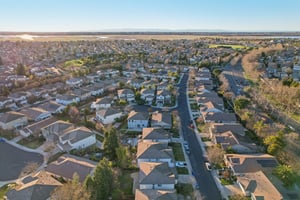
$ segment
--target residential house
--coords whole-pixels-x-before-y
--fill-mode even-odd
[[[27,117],[28,121],[38,121],[51,117],[51,113],[43,109],[36,107],[33,107],[29,108],[25,108],[19,111],[20,113],[25,115]]]
[[[274,168],[278,166],[278,162],[273,156],[266,154],[227,154],[223,157],[225,158],[225,163],[233,172],[237,177],[237,182],[240,188],[245,195],[251,197],[251,199],[270,199],[279,200],[283,199],[282,196],[266,175],[267,174],[271,174]]]
[[[105,85],[102,83],[95,83],[93,84],[85,87],[83,87],[87,90],[91,92],[91,96],[98,96],[104,93],[104,91]]]
[[[236,124],[237,122],[237,121],[236,117],[234,113],[230,113],[214,112],[207,112],[203,117],[205,123],[217,123],[232,124]]]
[[[59,136],[59,141],[58,146],[61,150],[66,151],[68,151],[74,149],[80,149],[88,147],[96,143],[96,139],[95,135],[92,131],[85,127],[79,127],[69,130],[65,131],[62,135]]]
[[[136,89],[140,89],[142,87],[142,83],[145,81],[141,79],[131,79],[127,81],[127,85],[128,84],[134,88]]]
[[[240,123],[232,124],[216,123],[212,123],[209,128],[210,136],[211,137],[213,137],[214,134],[222,133],[227,131],[231,131],[232,133],[237,134],[243,136],[245,135],[245,129]]]
[[[202,85],[200,85],[196,87],[195,86],[194,91],[198,93],[198,94],[209,93],[214,92],[210,90],[212,89],[207,87],[208,86]]]
[[[79,177],[79,181],[83,183],[88,175],[93,175],[95,169],[97,165],[97,163],[87,159],[67,154],[63,154],[65,155],[60,156],[57,160],[47,165],[48,166],[44,170],[58,178],[62,177],[66,180],[72,180],[74,173],[76,173]]]
[[[117,91],[118,95],[118,97],[120,100],[124,100],[128,102],[133,102],[135,101],[135,97],[134,92],[130,89],[121,89]]]
[[[293,67],[292,76],[295,81],[300,81],[300,65],[294,65]]]
[[[49,101],[47,102],[46,102],[37,106],[38,108],[48,111],[48,112],[53,114],[62,113],[63,111],[66,107],[67,106],[58,103],[54,101]]]
[[[218,106],[220,105],[216,103],[211,101],[209,101],[200,105],[200,112],[203,116],[204,115],[207,113],[212,113],[223,112],[224,108],[223,106]]]
[[[77,103],[80,102],[80,98],[79,97],[75,95],[66,94],[64,95],[57,95],[56,98],[56,102],[63,105],[68,105],[73,103]]]
[[[80,101],[83,101],[91,97],[92,93],[91,91],[82,87],[80,88],[76,88],[71,91],[71,94],[75,96],[79,97]]]
[[[155,97],[155,90],[153,89],[142,89],[141,92],[141,99],[143,99],[144,100],[146,105],[152,105],[153,101]]]
[[[59,120],[47,126],[41,128],[42,134],[46,139],[48,141],[54,142],[58,142],[59,138],[59,136],[63,135],[66,131],[74,129],[76,127],[71,123],[67,122]]]
[[[179,197],[175,190],[163,190],[145,189],[143,190],[137,189],[135,191],[135,200],[181,200],[185,198],[183,197]]]
[[[172,125],[172,117],[170,112],[153,112],[151,116],[151,127],[160,127],[166,129],[171,129]]]
[[[96,117],[95,119],[99,121],[103,124],[109,124],[113,123],[116,119],[121,117],[123,114],[123,112],[119,110],[112,108],[103,108],[105,109],[100,109],[100,110],[96,112]]]
[[[143,190],[144,189],[166,190],[174,190],[176,182],[175,173],[168,167],[168,163],[152,162],[142,162],[141,164],[140,162],[139,181],[139,189]]]
[[[7,105],[13,103],[13,100],[7,97],[1,96],[0,97],[0,108],[4,108],[6,104]]]
[[[49,174],[44,171],[40,171],[33,175],[34,176],[31,175],[24,178],[20,181],[18,181],[18,186],[13,189],[9,190],[6,194],[6,195],[5,199],[10,200],[45,200],[50,199],[51,195],[56,188],[62,186],[62,183],[61,183],[54,178]]]
[[[164,82],[162,82],[157,85],[157,90],[164,90],[168,89],[169,85],[170,84],[166,81]]]
[[[128,129],[135,130],[141,130],[149,126],[149,115],[148,113],[132,111],[128,114],[127,121],[128,125]]]
[[[109,108],[111,107],[113,102],[113,98],[109,97],[102,97],[104,98],[99,98],[95,101],[92,103],[90,108],[93,110],[98,110],[102,108]]]
[[[223,150],[227,151],[228,150],[232,150],[237,153],[254,153],[255,151],[247,146],[248,145],[243,145],[235,136],[231,131],[226,131],[226,132],[215,134],[212,140],[215,144],[219,144]]]
[[[165,130],[161,128],[156,127],[154,128],[143,128],[142,133],[142,138],[143,142],[154,142],[167,143],[171,142],[171,134],[170,132]]]
[[[70,78],[72,79],[68,79],[66,82],[66,84],[70,87],[74,88],[75,87],[80,87],[83,83],[83,79],[79,78]]]
[[[90,81],[88,82],[92,83],[100,81],[100,77],[99,74],[95,73],[91,73],[91,74],[86,75],[86,78]]]
[[[28,122],[27,117],[23,114],[17,112],[11,111],[9,112],[7,112],[0,115],[0,127],[5,130],[11,130],[16,128],[21,127],[27,124]]]
[[[146,142],[143,140],[138,143],[137,152],[137,162],[139,167],[142,162],[167,162],[169,167],[174,167],[174,157],[172,149],[169,146],[168,148],[168,143],[150,142]]]
[[[12,99],[15,103],[23,104],[27,104],[27,99],[29,96],[30,95],[26,92],[17,92],[9,94],[8,98]]]
[[[21,135],[25,136],[23,137],[29,137],[27,136],[33,135],[37,136],[42,133],[41,129],[57,121],[55,118],[51,117],[46,119],[45,119],[41,121],[35,123],[27,126],[22,129],[19,131]]]
[[[158,90],[156,96],[156,102],[157,106],[160,106],[161,107],[168,103],[171,103],[171,92],[167,90]]]

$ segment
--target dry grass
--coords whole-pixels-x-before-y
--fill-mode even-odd
[[[245,76],[249,79],[255,82],[256,82],[260,74],[259,70],[260,64],[258,61],[259,56],[261,56],[262,52],[265,52],[267,54],[274,51],[279,51],[283,49],[282,45],[278,45],[270,47],[255,49],[251,51],[243,57],[242,61],[242,65],[245,72]]]

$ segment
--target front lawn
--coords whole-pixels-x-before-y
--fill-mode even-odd
[[[221,178],[220,180],[222,185],[231,185],[235,182],[231,179],[229,180],[230,179]]]
[[[26,138],[21,139],[23,140],[18,141],[18,144],[25,146],[32,149],[35,149],[42,145],[44,143],[45,139],[44,137],[40,137],[30,136]]]
[[[187,168],[185,167],[176,167],[178,174],[189,174],[189,172]]]
[[[170,147],[171,145],[173,150],[174,156],[176,161],[185,161],[184,153],[182,147],[181,143],[170,143]]]
[[[17,135],[14,131],[8,130],[0,130],[0,137],[7,138],[5,139],[10,140],[16,137]]]

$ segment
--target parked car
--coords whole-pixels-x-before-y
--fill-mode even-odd
[[[0,138],[0,142],[4,143],[5,142],[6,142],[4,138]]]
[[[209,162],[205,162],[205,165],[208,171],[209,170],[210,171],[212,169],[210,163]]]
[[[175,163],[176,167],[186,167],[187,165],[187,163],[182,161],[179,161]]]

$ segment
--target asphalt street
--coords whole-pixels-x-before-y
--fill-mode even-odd
[[[202,151],[197,138],[195,134],[194,130],[189,127],[191,118],[188,110],[186,93],[188,76],[187,74],[184,74],[182,81],[179,85],[180,89],[179,88],[178,106],[178,110],[181,121],[183,136],[185,141],[187,141],[190,149],[189,157],[192,169],[192,172],[199,186],[199,190],[203,199],[212,200],[217,200],[222,199],[220,193],[212,176],[211,172],[206,169],[204,162],[205,162]]]

